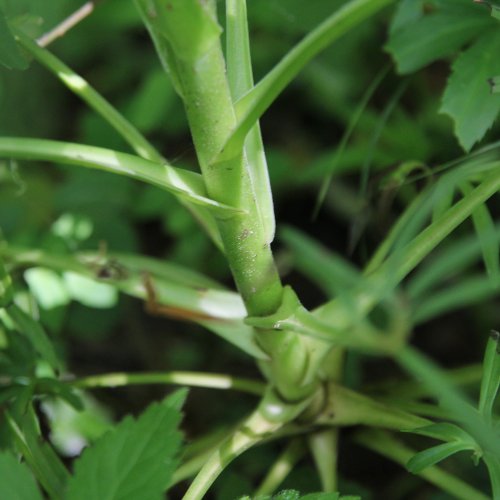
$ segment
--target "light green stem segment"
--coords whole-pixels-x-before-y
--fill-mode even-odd
[[[133,385],[160,384],[174,384],[178,385],[209,388],[214,389],[237,390],[256,395],[262,395],[266,386],[262,382],[255,380],[234,377],[224,374],[207,373],[180,371],[172,372],[127,373],[110,373],[102,375],[90,376],[72,381],[71,385],[81,388],[112,388]]]
[[[237,123],[230,91],[220,39],[220,30],[215,17],[216,6],[213,0],[201,3],[193,0],[173,0],[167,3],[156,0],[138,0],[137,3],[151,32],[163,35],[162,43],[167,53],[168,67],[183,99],[198,158],[209,196],[222,203],[229,203],[245,211],[245,215],[225,220],[219,219],[218,223],[228,262],[237,286],[250,315],[263,316],[274,312],[281,304],[282,286],[273,259],[265,229],[262,224],[243,146],[231,157],[222,162],[214,163],[227,138]]]
[[[404,466],[416,452],[395,439],[389,433],[376,430],[362,431],[355,436],[355,441],[363,446],[376,452]],[[418,475],[422,477],[442,490],[449,493],[458,499],[467,500],[488,500],[488,497],[458,478],[450,474],[435,466],[431,466],[421,471]]]

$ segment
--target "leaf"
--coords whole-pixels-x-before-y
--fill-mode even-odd
[[[16,443],[26,462],[39,482],[48,493],[50,497],[57,498],[61,498],[64,487],[69,476],[68,472],[57,455],[52,448],[49,443],[42,441],[37,427],[36,418],[32,407],[18,423],[8,412],[5,412],[5,417],[10,429],[14,436]]]
[[[0,453],[0,498],[11,500],[42,500],[42,496],[27,466],[15,459],[11,453],[5,452]]]
[[[207,197],[204,183],[201,175],[185,170],[105,148],[94,147],[80,144],[40,139],[8,138],[0,137],[0,157],[54,162],[85,167],[114,173],[133,178],[157,186],[178,196],[184,200],[197,205],[205,207],[222,218],[241,214],[242,210],[220,203]]]
[[[24,272],[24,278],[36,300],[42,308],[47,310],[66,305],[69,303],[70,299],[68,292],[59,274],[49,269],[40,267],[35,267],[29,269]]]
[[[100,283],[88,278],[72,272],[66,272],[62,275],[69,294],[73,299],[88,307],[99,308],[109,308],[114,306],[118,299],[118,293],[115,287],[105,283]]]
[[[494,288],[498,287],[500,280],[500,240],[496,234],[495,223],[485,203],[477,207],[472,213],[472,218],[475,230],[481,245],[483,260],[489,277]],[[461,186],[462,192],[466,195],[472,191],[472,186],[468,183],[464,182]]]
[[[7,23],[5,16],[1,7],[0,8],[0,64],[10,69],[16,69],[23,70],[28,67],[28,63],[21,53]]]
[[[420,435],[451,442],[454,441],[468,442],[472,445],[475,444],[471,437],[462,429],[458,426],[454,424],[444,422],[442,423],[432,424],[422,427],[413,429],[406,431]]]
[[[431,14],[418,16],[414,12],[402,22],[400,17],[396,17],[393,22],[398,23],[391,31],[391,35],[385,48],[393,57],[400,73],[405,74],[415,71],[434,61],[441,59],[453,53],[489,27],[495,27],[495,23],[478,7],[469,0],[441,0],[436,2],[436,9]],[[424,2],[420,2],[420,8],[423,13]]]
[[[487,419],[491,419],[493,407],[500,383],[500,359],[499,348],[500,334],[496,331],[491,331],[490,337],[487,343],[483,364],[483,374],[481,382],[479,410]]]
[[[415,474],[420,472],[424,469],[433,465],[441,461],[458,452],[470,449],[468,446],[460,442],[454,442],[450,443],[445,443],[425,450],[414,455],[408,462],[406,466],[409,471]]]
[[[490,89],[493,94],[495,94],[500,93],[500,76],[496,76],[489,79],[488,82],[490,85]]]
[[[85,450],[74,466],[75,473],[68,483],[66,500],[86,500],[90,499],[111,500],[159,500],[169,484],[177,462],[176,456],[181,445],[181,436],[177,429],[181,417],[180,408],[186,396],[186,391],[182,390],[175,393],[160,403],[154,403],[136,420],[128,415],[116,428],[101,437],[93,446]]]
[[[351,288],[361,282],[361,276],[357,269],[346,260],[330,251],[314,240],[298,230],[291,227],[284,227],[280,233],[280,237],[292,250],[296,267],[310,279],[324,290],[329,295],[334,295]]]
[[[51,341],[44,330],[41,325],[30,316],[18,307],[17,305],[13,304],[6,310],[7,314],[14,323],[19,332],[28,339],[42,358],[50,364],[53,368],[57,369],[61,366]]]
[[[491,75],[500,72],[500,29],[483,36],[457,58],[452,67],[452,74],[449,79],[442,101],[441,112],[449,115],[454,123],[455,134],[465,151],[469,151],[476,142],[482,139],[487,130],[491,127],[500,109],[500,95],[491,94],[488,84],[488,79]]]

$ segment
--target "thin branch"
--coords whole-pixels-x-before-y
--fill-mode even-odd
[[[261,381],[243,378],[239,378],[224,374],[181,371],[167,372],[129,373],[119,372],[81,378],[70,382],[74,387],[91,389],[92,388],[111,388],[132,385],[159,384],[170,384],[226,390],[231,389],[259,396],[263,394],[266,385]]]
[[[58,38],[62,37],[70,30],[90,15],[94,11],[97,0],[89,0],[83,5],[51,30],[39,37],[37,41],[41,47],[46,47],[52,43]]]

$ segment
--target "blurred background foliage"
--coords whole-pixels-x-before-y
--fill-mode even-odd
[[[441,95],[450,69],[445,61],[403,78],[395,74],[389,55],[383,51],[393,10],[389,9],[349,33],[310,63],[261,121],[268,158],[278,221],[276,257],[285,280],[293,285],[306,306],[313,307],[325,300],[325,293],[294,269],[294,254],[280,241],[279,228],[286,224],[299,228],[361,267],[420,184],[433,181],[429,176],[394,193],[384,188],[383,179],[404,161],[431,167],[462,155],[448,118],[438,113]],[[135,252],[183,264],[230,285],[229,274],[222,257],[176,200],[158,189],[117,176],[65,166],[1,160],[0,165],[0,226],[3,238],[13,246],[45,249],[58,254],[106,247],[111,251]],[[37,301],[41,318],[67,362],[67,370],[79,376],[116,371],[165,370],[204,370],[258,376],[253,361],[194,324],[147,316],[140,302],[77,282],[72,289],[66,277],[38,275],[32,270],[23,276],[26,287],[37,298],[37,285],[51,286],[52,302]],[[196,170],[196,160],[180,101],[163,72],[132,1],[102,0],[92,15],[51,46],[51,50],[83,76],[143,132],[173,164]],[[104,121],[85,106],[44,69],[35,63],[25,72],[0,70],[0,135],[52,138],[129,151],[128,147]],[[248,0],[255,79],[262,77],[294,43],[344,1],[338,0],[276,0]],[[489,325],[500,323],[500,307],[495,294],[483,293],[475,305],[425,321],[414,331],[414,340],[443,365],[453,367],[480,361]],[[45,411],[53,427],[53,440],[64,453],[75,453],[86,440],[92,440],[106,428],[110,419],[138,411],[166,391],[160,386],[93,391],[84,414],[77,414],[62,403],[47,404]],[[350,443],[341,441],[341,492],[363,494],[363,499],[449,498],[396,466]],[[253,397],[193,388],[187,403],[185,427],[188,441],[210,428],[232,423],[253,406]],[[216,484],[214,498],[229,499],[253,490],[250,483],[271,465],[281,446],[274,444],[252,450],[230,468]],[[4,0],[15,10],[34,37],[42,34],[81,6],[81,0]],[[399,372],[390,362],[353,355],[347,361],[347,380],[354,387],[384,379]],[[364,110],[343,153],[336,157],[340,140],[358,106],[376,77],[384,75]],[[311,462],[303,461],[284,486],[304,491],[319,490]],[[459,456],[446,465],[460,476],[463,470],[479,484],[487,484],[485,469],[474,468],[468,459]],[[329,171],[334,177],[318,216],[312,217],[320,187]],[[498,133],[498,126],[489,132],[484,144]],[[471,232],[467,222],[458,234]],[[490,207],[498,214],[498,199]]]

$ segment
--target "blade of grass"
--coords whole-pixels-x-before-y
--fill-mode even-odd
[[[162,188],[184,198],[190,202],[208,208],[221,217],[238,215],[242,211],[207,198],[202,178],[199,174],[154,162],[128,154],[107,149],[66,142],[24,138],[0,138],[0,157],[30,160],[47,161],[81,166],[116,173],[140,180]]]
[[[500,383],[500,361],[499,348],[500,334],[496,331],[491,331],[486,347],[483,365],[483,374],[481,384],[479,406],[479,411],[487,421],[492,421],[493,407]]]

